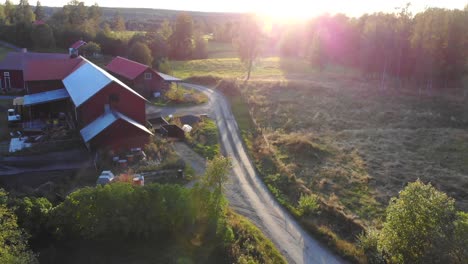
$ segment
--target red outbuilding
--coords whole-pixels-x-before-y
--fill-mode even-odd
[[[75,115],[81,135],[88,147],[95,148],[99,146],[105,146],[114,148],[139,147],[147,143],[152,133],[143,125],[146,121],[145,104],[147,100],[110,74],[102,69],[83,58],[84,62],[63,80],[65,86],[75,107]]]
[[[59,69],[64,65],[72,65],[78,62],[78,60],[74,61],[70,59],[69,55],[65,54],[49,53],[37,53],[24,51],[22,52],[9,52],[0,64],[0,87],[3,89],[28,89],[28,85],[27,81],[31,76],[31,81],[38,81],[37,76],[39,75],[46,74],[43,79],[39,79],[39,81],[52,81],[59,82],[70,72],[69,67],[64,71]],[[53,66],[50,62],[53,61],[61,65],[53,68],[49,70],[49,66]],[[34,93],[34,91],[26,91],[29,93]],[[50,91],[55,87],[51,87]]]
[[[181,80],[171,76],[154,71],[153,69],[146,65],[118,56],[111,61],[106,67],[106,70],[111,73],[139,93],[143,95],[147,98],[153,97],[157,93],[162,93],[168,89],[171,82],[180,82]]]

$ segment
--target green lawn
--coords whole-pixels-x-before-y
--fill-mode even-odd
[[[111,31],[111,36],[117,39],[126,40],[127,40],[131,39],[134,35],[141,34],[143,35],[147,33],[144,31]]]
[[[206,158],[211,159],[215,157],[219,153],[218,132],[218,128],[214,120],[208,118],[204,118],[201,122],[193,125],[193,130],[187,135],[186,139],[189,144],[197,153]]]
[[[194,89],[190,89],[183,86],[179,85],[172,84],[170,88],[163,97],[150,99],[156,106],[190,106],[207,103],[208,98],[205,94]]]
[[[199,60],[181,61],[175,61],[171,62],[174,77],[185,78],[196,76],[214,76],[224,78],[244,78],[246,75],[246,70],[244,65],[239,59],[234,57],[235,58],[220,58]],[[261,58],[256,61],[253,68],[251,79],[258,79],[278,81],[290,79],[298,75],[305,76],[316,72],[316,70],[305,61],[289,58],[270,57],[266,58]]]
[[[233,58],[237,57],[237,54],[232,44],[231,43],[227,43],[214,41],[208,41],[207,49],[208,51],[208,58],[212,59],[213,58]]]

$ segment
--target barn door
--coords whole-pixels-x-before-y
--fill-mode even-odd
[[[9,89],[11,88],[10,73],[8,72],[4,72],[4,85],[5,89]]]
[[[10,77],[5,77],[4,79],[5,89],[7,89],[7,90],[11,88],[11,86]]]

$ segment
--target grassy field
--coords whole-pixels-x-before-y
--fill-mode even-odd
[[[127,41],[131,39],[134,35],[141,34],[143,35],[147,33],[144,31],[111,31],[110,36],[114,37],[114,38],[123,40]]]
[[[233,58],[237,57],[237,54],[232,44],[233,43],[227,43],[214,41],[210,40],[208,43],[207,47],[208,53],[208,58],[212,59],[215,58]]]
[[[194,76],[212,76],[224,78],[245,78],[246,72],[244,65],[238,58],[232,57],[234,58],[217,58],[200,60],[182,61],[173,61],[171,64],[173,70],[173,74],[179,78],[186,78]],[[303,76],[306,75],[316,73],[315,69],[309,66],[307,62],[303,61],[299,61],[289,58],[269,57],[259,59],[255,64],[253,69],[251,79],[256,80],[283,81],[293,78],[299,74]]]
[[[354,243],[357,235],[368,226],[380,226],[389,199],[395,196],[407,183],[419,179],[429,182],[455,199],[459,209],[468,211],[468,177],[468,105],[460,94],[451,95],[424,94],[420,95],[407,84],[401,89],[394,88],[391,83],[387,91],[378,91],[379,82],[362,78],[357,70],[330,66],[321,72],[300,61],[287,58],[264,58],[258,63],[251,80],[245,85],[242,80],[235,81],[242,95],[231,93],[228,97],[243,137],[266,184],[281,203],[295,215],[308,230],[323,238],[343,255],[355,261],[362,260],[362,254]],[[208,59],[181,63],[175,71],[187,76],[212,76],[220,78],[242,78],[244,69],[236,59]],[[318,194],[323,208],[321,215],[306,218],[298,214],[298,202],[301,194]],[[233,90],[232,85],[222,90],[220,82],[217,87],[225,93]]]

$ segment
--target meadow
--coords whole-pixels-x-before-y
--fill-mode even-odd
[[[217,87],[227,94],[246,144],[264,181],[280,202],[299,218],[302,224],[337,248],[339,252],[355,260],[362,254],[354,245],[356,236],[367,227],[380,226],[390,198],[395,196],[410,182],[420,179],[425,182],[429,182],[455,199],[460,210],[468,210],[468,177],[468,107],[460,89],[447,94],[438,94],[433,91],[421,94],[409,82],[398,88],[392,81],[386,91],[379,90],[379,80],[366,79],[355,69],[330,66],[321,71],[310,66],[307,62],[289,58],[272,57],[259,59],[249,82],[244,83],[245,72],[240,61],[234,58],[210,59],[175,63],[174,71],[184,76],[212,76],[206,79],[230,79],[237,84],[227,88]],[[299,215],[298,202],[301,194],[317,194],[324,210],[320,215],[308,216]],[[238,94],[229,91],[239,90]]]

